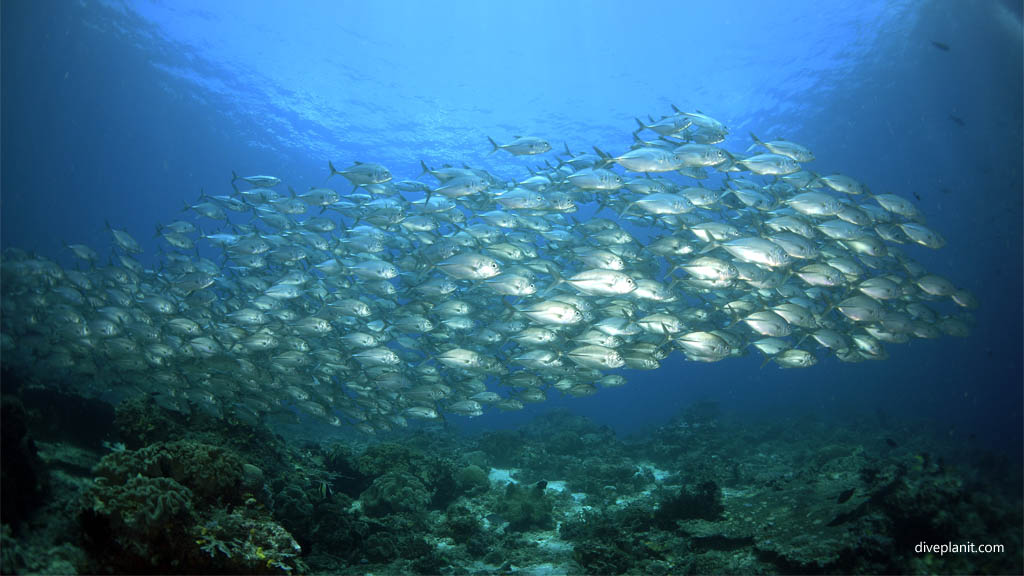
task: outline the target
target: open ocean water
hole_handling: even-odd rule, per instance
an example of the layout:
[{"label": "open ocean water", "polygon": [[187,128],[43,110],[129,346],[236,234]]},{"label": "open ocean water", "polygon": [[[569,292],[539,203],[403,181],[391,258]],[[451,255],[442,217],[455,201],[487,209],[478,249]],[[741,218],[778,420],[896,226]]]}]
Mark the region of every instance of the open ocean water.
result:
[{"label": "open ocean water", "polygon": [[[905,573],[1020,573],[1022,569],[1024,138],[1024,43],[1021,2],[643,2],[106,2],[2,2],[0,243],[3,424],[3,573]],[[855,236],[837,239],[818,228],[805,238],[816,253],[766,264],[729,241],[775,235],[770,218],[795,215],[816,227],[836,217],[795,210],[792,197],[808,191],[841,201]],[[669,303],[583,282],[596,250],[619,258],[626,281],[652,281],[673,296]],[[780,149],[794,142],[814,155],[786,173],[762,167],[752,134]],[[638,168],[624,155],[632,149],[674,161],[685,143],[722,155],[713,163]],[[803,306],[812,324],[784,318],[785,334],[762,333],[744,317],[788,302]],[[838,286],[813,286],[798,274],[805,266],[835,258],[855,265]],[[671,197],[713,190],[710,204],[656,211],[644,186],[656,180]],[[868,299],[866,321],[849,312],[864,280],[882,275],[899,295]],[[703,256],[740,267],[721,285],[699,278],[690,265]],[[698,353],[679,342],[685,334],[716,332],[722,355]],[[490,264],[537,287],[527,294],[499,293]],[[782,367],[790,356],[759,352],[754,341],[775,336],[807,367]],[[704,242],[691,228],[711,221],[736,227],[735,237]],[[840,172],[867,189],[845,194],[822,179]],[[583,186],[586,170],[619,178],[613,190]],[[690,250],[666,256],[650,247],[670,236]],[[845,346],[832,349],[811,335],[821,328],[840,334]],[[551,344],[526,344],[527,327],[551,333]],[[641,319],[662,312],[681,320],[678,328]],[[540,147],[494,150],[525,135]],[[579,320],[551,320],[552,301]],[[650,128],[663,118],[680,123],[670,134]],[[920,224],[942,241],[913,241]],[[442,186],[453,181],[477,187],[463,195]],[[902,197],[901,208],[885,208],[885,193]],[[613,342],[611,326],[637,329]],[[451,312],[455,300],[472,305],[470,313]]]}]

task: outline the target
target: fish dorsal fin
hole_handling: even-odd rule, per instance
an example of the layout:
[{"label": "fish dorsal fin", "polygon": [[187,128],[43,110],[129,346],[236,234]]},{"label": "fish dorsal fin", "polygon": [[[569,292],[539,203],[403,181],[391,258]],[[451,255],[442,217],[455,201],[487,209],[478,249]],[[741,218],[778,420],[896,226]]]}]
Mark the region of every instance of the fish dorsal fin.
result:
[{"label": "fish dorsal fin", "polygon": [[354,164],[357,165],[362,165],[363,163],[359,161],[354,161]]}]

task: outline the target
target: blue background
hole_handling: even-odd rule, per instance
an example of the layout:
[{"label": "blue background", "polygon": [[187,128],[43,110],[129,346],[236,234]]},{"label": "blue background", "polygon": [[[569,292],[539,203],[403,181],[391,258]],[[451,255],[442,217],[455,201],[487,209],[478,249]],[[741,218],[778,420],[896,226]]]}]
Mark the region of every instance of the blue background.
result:
[{"label": "blue background", "polygon": [[809,413],[831,421],[883,413],[893,418],[928,422],[956,437],[976,434],[980,442],[1020,455],[1022,422],[1022,28],[1019,2],[865,2],[861,1],[693,2],[230,2],[184,1],[133,3],[55,0],[2,2],[2,242],[71,263],[63,242],[83,242],[105,251],[110,244],[103,220],[125,228],[146,246],[145,264],[156,263],[155,224],[179,218],[182,204],[206,193],[228,194],[230,172],[275,174],[298,190],[324,180],[328,158],[339,165],[356,160],[383,162],[399,180],[418,176],[420,158],[432,165],[469,163],[507,177],[523,177],[530,162],[488,153],[487,135],[503,142],[520,133],[545,137],[557,148],[625,150],[637,116],[669,114],[670,104],[711,114],[732,129],[724,147],[743,152],[751,130],[763,138],[788,138],[810,147],[818,157],[809,170],[851,174],[877,191],[920,196],[919,208],[949,243],[943,250],[908,249],[931,270],[974,292],[982,303],[972,337],[889,345],[890,360],[848,365],[828,358],[807,371],[761,367],[757,355],[704,366],[673,356],[657,372],[628,372],[629,385],[583,399],[556,398],[514,414],[490,413],[463,425],[470,427],[510,426],[551,407],[567,407],[628,433],[662,423],[694,399],[712,399],[751,417]]}]

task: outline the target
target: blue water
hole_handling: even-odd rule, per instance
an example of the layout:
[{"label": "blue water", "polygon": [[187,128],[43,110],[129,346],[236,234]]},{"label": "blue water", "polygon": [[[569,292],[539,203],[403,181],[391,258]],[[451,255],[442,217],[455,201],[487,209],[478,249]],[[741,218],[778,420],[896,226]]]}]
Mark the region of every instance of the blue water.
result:
[{"label": "blue water", "polygon": [[2,6],[2,245],[25,248],[70,264],[64,241],[109,247],[105,219],[143,241],[148,265],[157,260],[154,226],[178,217],[183,203],[205,193],[227,194],[231,172],[274,174],[298,190],[323,182],[328,158],[340,165],[356,160],[381,162],[400,179],[419,175],[419,164],[466,163],[512,177],[525,177],[527,162],[511,162],[506,154],[488,156],[487,135],[501,141],[520,134],[543,136],[558,148],[624,150],[636,116],[668,114],[671,104],[711,114],[732,129],[726,148],[743,151],[747,132],[800,142],[816,152],[812,170],[849,173],[876,190],[919,196],[918,206],[949,244],[937,252],[909,249],[929,269],[974,292],[982,303],[972,337],[889,345],[890,360],[851,365],[827,358],[808,371],[761,367],[757,356],[706,365],[671,358],[656,372],[628,372],[630,384],[583,399],[556,398],[514,414],[492,414],[460,424],[470,428],[514,425],[552,407],[566,407],[629,434],[663,422],[695,399],[711,399],[754,417],[809,413],[834,421],[884,412],[889,418],[929,422],[956,438],[974,434],[980,444],[1020,455],[1022,422],[1022,31],[1020,2],[803,2],[619,2],[302,2],[69,2],[3,2]]}]

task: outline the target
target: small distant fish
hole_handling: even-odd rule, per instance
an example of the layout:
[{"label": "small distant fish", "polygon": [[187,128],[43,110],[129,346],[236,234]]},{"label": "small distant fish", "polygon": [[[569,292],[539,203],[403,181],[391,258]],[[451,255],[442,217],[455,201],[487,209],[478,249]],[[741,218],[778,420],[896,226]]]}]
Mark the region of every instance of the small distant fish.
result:
[{"label": "small distant fish", "polygon": [[238,176],[233,170],[231,183],[234,188],[236,181],[241,180],[257,188],[270,188],[280,184],[281,180],[276,177],[264,175],[259,175],[243,177]]},{"label": "small distant fish", "polygon": [[492,153],[502,149],[516,156],[525,155],[535,155],[544,153],[551,150],[550,144],[544,140],[534,137],[527,137],[515,136],[514,140],[507,144],[499,144],[489,137],[488,139],[493,147]]},{"label": "small distant fish", "polygon": [[327,482],[321,481],[318,485],[318,493],[321,500],[325,500],[331,496],[333,492],[333,490]]},{"label": "small distant fish", "polygon": [[948,116],[950,120],[959,126],[963,127],[967,124],[966,123],[963,119],[951,113]]},{"label": "small distant fish", "polygon": [[341,175],[351,182],[354,187],[365,186],[376,184],[381,184],[392,180],[392,175],[388,169],[377,163],[365,163],[357,161],[351,166],[342,170],[335,168],[332,161],[329,161],[329,178],[335,175]]},{"label": "small distant fish", "polygon": [[[340,174],[355,188],[345,194],[323,186],[284,195],[271,189],[282,181],[270,176],[231,177],[249,184],[227,195],[201,195],[187,207],[187,218],[158,228],[159,251],[144,263],[135,257],[143,248],[127,231],[109,227],[109,257],[83,244],[66,244],[72,267],[8,246],[1,257],[4,359],[42,370],[44,381],[91,381],[97,366],[115,371],[114,381],[124,394],[149,394],[181,411],[191,403],[211,411],[258,419],[288,405],[329,426],[344,423],[366,434],[444,421],[447,413],[473,418],[491,410],[517,410],[560,394],[580,398],[627,381],[611,369],[653,370],[675,350],[692,362],[714,362],[740,356],[752,346],[780,368],[806,369],[829,357],[844,362],[882,361],[889,346],[918,338],[967,337],[978,298],[917,262],[895,245],[915,244],[939,250],[946,240],[923,222],[926,204],[915,190],[876,194],[850,175],[801,169],[812,151],[788,140],[752,140],[760,155],[727,152],[727,126],[703,113],[675,110],[673,116],[636,122],[640,130],[662,136],[607,155],[599,148],[531,167],[529,177],[500,172],[501,157],[491,159],[496,174],[461,163],[430,168],[421,160],[423,182],[394,177],[381,163],[356,162],[340,170],[329,160],[329,178]],[[551,145],[536,137],[491,146],[517,156],[545,153]],[[330,483],[317,480],[309,487],[329,499]]]},{"label": "small distant fish", "polygon": [[930,42],[934,47],[940,50],[949,52],[947,51],[951,50],[949,45],[939,41],[934,41],[934,40]]},{"label": "small distant fish", "polygon": [[841,504],[847,502],[851,498],[855,491],[855,488],[850,488],[840,493],[837,499],[837,503]]},{"label": "small distant fish", "polygon": [[499,514],[495,513],[491,513],[484,517],[491,526],[498,527],[502,526],[508,522],[504,517]]}]

